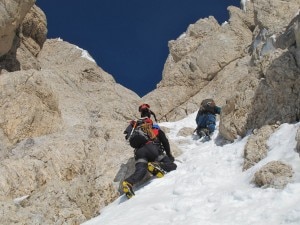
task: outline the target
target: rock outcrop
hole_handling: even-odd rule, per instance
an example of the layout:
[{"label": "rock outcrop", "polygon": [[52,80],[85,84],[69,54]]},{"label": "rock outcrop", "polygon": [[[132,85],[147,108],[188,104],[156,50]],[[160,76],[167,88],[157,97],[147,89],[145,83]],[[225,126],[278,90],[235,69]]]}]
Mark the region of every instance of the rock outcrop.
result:
[{"label": "rock outcrop", "polygon": [[[0,202],[4,205],[0,221],[1,224],[9,224],[16,220],[20,224],[30,224],[34,221],[39,221],[38,224],[54,224],[64,220],[69,224],[78,224],[96,215],[99,210],[118,196],[117,188],[118,184],[112,181],[117,173],[120,165],[133,155],[132,149],[125,144],[122,132],[126,126],[128,119],[136,117],[133,113],[140,98],[136,94],[117,84],[111,76],[99,68],[94,62],[83,56],[83,51],[77,47],[57,39],[58,40],[47,40],[37,58],[41,70],[34,69],[5,73],[0,76],[1,93],[0,124],[2,141],[0,167],[1,174],[0,179]],[[17,205],[13,204],[13,200],[25,196],[29,196]],[[128,104],[123,103],[126,98]],[[34,214],[29,212],[39,212]]]},{"label": "rock outcrop", "polygon": [[[132,156],[132,149],[125,144],[122,132],[128,120],[137,117],[136,108],[140,101],[138,95],[116,83],[112,76],[103,71],[88,55],[86,51],[59,39],[46,40],[46,19],[44,14],[32,1],[31,7],[16,4],[20,9],[14,9],[12,13],[18,18],[22,16],[13,34],[10,50],[2,50],[0,84],[1,88],[0,109],[0,136],[1,140],[0,151],[0,201],[2,206],[0,224],[32,224],[34,220],[38,224],[79,224],[97,214],[101,208],[116,198],[119,194],[117,190],[118,183],[113,182],[113,178],[117,173],[120,165]],[[11,7],[10,3],[3,1],[1,10]],[[9,30],[10,23],[7,28],[2,30]],[[24,11],[28,13],[17,14]]]},{"label": "rock outcrop", "polygon": [[[299,23],[300,17],[298,13],[299,0],[285,1],[273,1],[271,5],[267,0],[245,1],[245,11],[234,7],[228,7],[230,17],[228,22],[219,25],[213,17],[201,19],[189,27],[187,31],[176,40],[169,42],[170,53],[164,67],[163,78],[155,90],[142,98],[151,104],[159,114],[160,119],[169,121],[180,119],[197,110],[202,98],[213,97],[219,105],[223,106],[223,112],[221,116],[220,132],[227,140],[233,140],[239,136],[245,136],[248,130],[262,127],[263,125],[274,124],[278,121],[283,122],[292,122],[299,119],[299,86]],[[160,99],[159,96],[167,96]]]},{"label": "rock outcrop", "polygon": [[270,126],[266,125],[259,129],[254,131],[252,136],[250,136],[245,147],[244,152],[244,159],[243,170],[246,170],[253,166],[261,160],[267,156],[268,152],[267,141],[270,136],[274,131],[275,127]]},{"label": "rock outcrop", "polygon": [[[170,53],[165,64],[163,74],[163,79],[158,85],[157,89],[142,98],[159,109],[160,117],[166,120],[174,120],[179,119],[197,110],[203,97],[214,97],[219,104],[225,104],[225,98],[230,95],[223,94],[224,100],[221,101],[221,96],[216,96],[218,87],[218,83],[224,81],[221,74],[224,74],[226,66],[245,55],[245,50],[251,41],[252,34],[248,27],[241,26],[239,21],[236,28],[234,24],[237,19],[233,19],[232,24],[219,25],[213,17],[205,19],[201,19],[194,24],[190,26],[187,32],[175,41],[171,41],[169,45]],[[227,86],[231,88],[232,84],[229,77],[229,82],[221,85],[227,85],[221,89],[226,90]],[[185,46],[187,49],[180,49],[180,46]],[[160,98],[157,96],[166,96],[166,98]],[[194,41],[194,45],[190,44]]]},{"label": "rock outcrop", "polygon": [[279,189],[283,189],[291,180],[293,176],[293,171],[291,166],[279,161],[272,161],[263,166],[262,168],[255,173],[253,181],[257,186],[265,188],[269,188],[270,187]]},{"label": "rock outcrop", "polygon": [[0,72],[2,73],[6,71],[12,72],[13,71],[32,69],[40,69],[39,64],[36,58],[37,55],[41,49],[46,39],[47,33],[47,29],[46,16],[38,7],[34,5],[35,0],[26,1],[14,0],[2,0],[0,3],[0,10],[2,14],[0,21],[1,26],[0,27]]},{"label": "rock outcrop", "polygon": [[17,31],[20,27],[20,25],[23,21],[24,18],[35,2],[35,0],[21,1],[23,0],[1,0],[0,5],[1,16],[0,23],[0,57],[1,57],[9,52],[13,46],[13,43],[16,37]]}]

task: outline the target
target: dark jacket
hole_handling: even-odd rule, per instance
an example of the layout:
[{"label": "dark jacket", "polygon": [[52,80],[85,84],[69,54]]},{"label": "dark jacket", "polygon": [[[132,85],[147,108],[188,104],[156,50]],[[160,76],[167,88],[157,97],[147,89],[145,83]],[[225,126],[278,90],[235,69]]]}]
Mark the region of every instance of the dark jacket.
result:
[{"label": "dark jacket", "polygon": [[171,161],[169,157],[165,155],[160,153],[160,151],[159,146],[158,146],[152,142],[150,142],[140,148],[136,149],[135,149],[134,153],[135,161],[135,171],[132,175],[125,179],[125,181],[126,181],[133,185],[137,183],[143,179],[147,172],[148,162],[158,162],[162,169],[166,171],[167,172],[169,172],[176,169],[177,165]]},{"label": "dark jacket", "polygon": [[214,113],[210,111],[206,111],[200,108],[197,114],[196,119],[197,126],[197,130],[204,129],[208,129],[209,133],[213,133],[215,131],[216,123],[216,114],[220,114],[221,110],[221,108],[217,106],[215,106],[214,109]]},{"label": "dark jacket", "polygon": [[161,146],[162,149],[171,160],[174,161],[174,158],[171,152],[170,145],[167,137],[163,130],[161,130],[159,126],[155,124],[152,125],[153,129],[157,135],[156,134],[157,140]]},{"label": "dark jacket", "polygon": [[[147,172],[148,162],[159,162],[159,163],[163,170],[167,172],[177,169],[177,165],[166,155],[161,151],[160,145],[159,145],[153,141],[150,140],[144,144],[139,147],[134,149],[134,155],[136,163],[135,164],[135,171],[132,175],[125,179],[125,181],[126,181],[133,185],[137,183],[143,179]],[[123,133],[127,135],[125,137],[126,139],[130,138],[130,135],[133,128],[132,121]],[[159,135],[163,138],[162,139],[166,138],[164,133],[163,132]],[[170,148],[166,148],[169,149],[169,155],[170,153]],[[165,142],[166,146],[168,145]]]},{"label": "dark jacket", "polygon": [[144,109],[143,109],[139,112],[141,112],[141,117],[146,117],[151,118],[151,116],[152,114],[155,120],[156,123],[157,121],[157,120],[156,116],[154,112],[148,108]]},{"label": "dark jacket", "polygon": [[[170,157],[171,160],[174,161],[174,158],[171,152],[170,145],[167,137],[163,130],[161,130],[159,126],[156,124],[152,124],[152,128],[154,133],[155,134],[157,139],[152,141],[155,141],[153,142],[159,145],[163,153],[164,151],[168,157]],[[124,132],[125,135],[126,133],[125,139],[127,140],[129,137],[133,128],[133,122],[131,122],[128,126]]]}]

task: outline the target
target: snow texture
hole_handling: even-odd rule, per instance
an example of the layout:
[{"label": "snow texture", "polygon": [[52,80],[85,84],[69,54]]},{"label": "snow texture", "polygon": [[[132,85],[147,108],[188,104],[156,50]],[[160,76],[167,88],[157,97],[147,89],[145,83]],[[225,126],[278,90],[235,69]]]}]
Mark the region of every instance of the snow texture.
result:
[{"label": "snow texture", "polygon": [[[175,136],[182,127],[195,127],[195,113],[180,121],[159,124],[170,129],[168,136],[172,141],[176,142],[184,153],[175,160],[178,166],[177,170],[169,173],[162,178],[153,179],[147,184],[135,189],[136,196],[128,200],[123,195],[102,210],[100,216],[87,221],[84,225],[158,225],[262,225],[270,224],[275,225],[300,225],[300,157],[295,151],[296,143],[295,139],[296,131],[300,127],[300,123],[294,124],[284,124],[268,139],[269,152],[268,156],[253,167],[246,171],[242,172],[243,150],[249,136],[242,139],[238,139],[231,143],[224,144],[224,140],[219,136],[216,130],[211,141],[204,143],[194,140],[192,136],[184,137]],[[292,182],[286,186],[283,190],[270,188],[263,189],[257,187],[252,183],[253,175],[257,170],[268,162],[274,160],[280,160],[292,166],[295,173]]]}]

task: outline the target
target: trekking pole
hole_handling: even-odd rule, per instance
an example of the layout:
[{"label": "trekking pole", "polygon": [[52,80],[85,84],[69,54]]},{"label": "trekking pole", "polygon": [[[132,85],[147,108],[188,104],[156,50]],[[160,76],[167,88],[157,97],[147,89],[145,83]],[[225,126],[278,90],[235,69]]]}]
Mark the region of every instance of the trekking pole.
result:
[{"label": "trekking pole", "polygon": [[180,163],[182,163],[184,162],[178,159],[174,159],[174,161],[176,161]]},{"label": "trekking pole", "polygon": [[130,138],[132,135],[136,127],[137,123],[138,122],[134,121],[134,124],[129,136],[127,140],[130,140]]}]

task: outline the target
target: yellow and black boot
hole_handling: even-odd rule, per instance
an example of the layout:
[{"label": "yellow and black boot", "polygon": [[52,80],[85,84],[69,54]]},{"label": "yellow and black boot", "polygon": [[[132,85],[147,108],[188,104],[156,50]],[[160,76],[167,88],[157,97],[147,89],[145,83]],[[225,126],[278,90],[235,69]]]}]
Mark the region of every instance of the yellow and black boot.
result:
[{"label": "yellow and black boot", "polygon": [[166,172],[160,167],[158,163],[152,162],[148,162],[148,171],[153,175],[159,178],[163,177]]},{"label": "yellow and black boot", "polygon": [[123,191],[128,199],[129,199],[135,195],[134,191],[133,190],[132,186],[129,182],[125,181],[122,182]]}]

